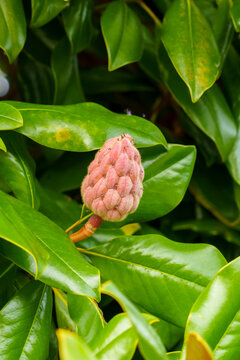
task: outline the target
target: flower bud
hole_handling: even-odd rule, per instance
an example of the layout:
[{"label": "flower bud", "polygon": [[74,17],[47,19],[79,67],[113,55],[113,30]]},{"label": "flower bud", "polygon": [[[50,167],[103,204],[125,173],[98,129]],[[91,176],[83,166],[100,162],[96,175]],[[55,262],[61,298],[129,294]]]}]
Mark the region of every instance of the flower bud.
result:
[{"label": "flower bud", "polygon": [[81,191],[83,201],[87,207],[104,220],[111,221],[121,221],[136,210],[143,193],[143,187],[142,183],[144,175],[144,170],[141,164],[141,157],[133,142],[131,136],[127,134],[107,140],[101,149],[96,153],[95,158],[90,164],[88,168],[88,174],[84,179],[82,184]]}]

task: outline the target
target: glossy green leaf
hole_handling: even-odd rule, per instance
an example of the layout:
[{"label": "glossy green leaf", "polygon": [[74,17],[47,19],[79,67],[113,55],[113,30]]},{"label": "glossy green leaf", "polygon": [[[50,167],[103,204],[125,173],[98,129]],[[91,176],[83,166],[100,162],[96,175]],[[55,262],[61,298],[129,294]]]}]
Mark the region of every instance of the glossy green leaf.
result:
[{"label": "glossy green leaf", "polygon": [[26,23],[24,11],[23,6],[21,0],[1,0],[0,7],[0,46],[6,53],[11,64],[15,60],[22,49],[24,45],[26,36]]},{"label": "glossy green leaf", "polygon": [[69,330],[58,329],[57,331],[57,335],[59,344],[59,350],[60,360],[77,360],[81,359],[88,360],[96,360],[95,356],[94,355],[86,343],[78,336],[74,333],[69,331]]},{"label": "glossy green leaf", "polygon": [[[237,120],[238,127],[238,131],[237,138],[234,145],[232,150],[229,156],[226,164],[232,176],[237,183],[240,184],[240,164],[239,160],[240,146],[240,100],[239,92],[240,82],[240,73],[239,69],[240,61],[240,57],[236,50],[232,47],[229,52],[229,54],[226,60],[222,76],[222,80],[228,96],[230,100],[232,106],[233,112]],[[233,73],[232,69],[236,69]]]},{"label": "glossy green leaf", "polygon": [[143,196],[137,209],[134,213],[127,217],[125,222],[148,221],[164,215],[169,212],[179,204],[183,197],[186,191],[192,175],[196,154],[195,148],[191,146],[169,145],[169,150],[164,153],[159,153],[159,148],[145,149],[141,152],[142,156],[142,162],[145,172],[143,183]]},{"label": "glossy green leaf", "polygon": [[197,297],[213,276],[226,262],[220,252],[215,248],[208,245],[198,244],[184,244],[174,242],[160,235],[143,235],[141,236],[125,236],[117,238],[103,245],[87,250],[83,249],[79,249],[82,253],[86,254],[101,271],[101,275],[104,280],[111,280],[132,300],[150,313],[155,315],[178,326],[184,327],[190,309]]},{"label": "glossy green leaf", "polygon": [[175,352],[171,352],[167,353],[167,359],[170,360],[180,360],[181,352],[179,351],[173,351]]},{"label": "glossy green leaf", "polygon": [[52,72],[49,66],[39,61],[39,59],[34,58],[32,54],[28,53],[27,51],[23,51],[20,55],[18,61],[19,70],[18,77],[18,84],[22,99],[25,102],[30,102],[42,104],[53,104],[53,95],[54,91],[53,76]]},{"label": "glossy green leaf", "polygon": [[44,25],[50,21],[60,13],[65,7],[69,6],[70,0],[51,0],[51,3],[47,0],[31,0],[32,10],[31,26],[34,27],[40,27]]},{"label": "glossy green leaf", "polygon": [[[213,351],[214,357],[215,360],[238,360],[240,351],[239,341],[240,337],[240,290],[239,286],[240,276],[240,258],[237,258],[224,267],[219,271],[199,297],[191,310],[187,324],[185,336],[187,336],[190,332],[195,331],[206,341]],[[185,351],[183,354],[183,359],[185,359]]]},{"label": "glossy green leaf", "polygon": [[120,313],[113,317],[105,326],[95,339],[91,345],[97,359],[102,360],[114,359],[115,360],[131,360],[134,353],[137,345],[137,335],[128,316],[124,313]]},{"label": "glossy green leaf", "polygon": [[162,340],[167,350],[169,350],[169,351],[174,348],[177,344],[182,339],[184,334],[184,330],[183,329],[165,321],[161,319],[159,320],[161,321],[156,322],[152,325]]},{"label": "glossy green leaf", "polygon": [[234,224],[238,224],[240,220],[239,210],[236,203],[234,196],[234,192],[233,183],[230,176],[226,170],[225,166],[215,165],[210,168],[206,168],[203,163],[199,162],[196,167],[191,181],[190,190],[198,202],[210,211],[211,211],[213,215],[219,219],[220,221],[229,226],[234,226]]},{"label": "glossy green leaf", "polygon": [[108,53],[108,65],[109,71],[111,71],[133,62],[139,61],[142,55],[143,47],[142,30],[140,21],[136,14],[129,8],[127,4],[122,1],[113,1],[106,8],[101,18],[101,27]]},{"label": "glossy green leaf", "polygon": [[0,175],[12,190],[17,197],[34,208],[39,208],[39,199],[35,181],[35,164],[27,149],[22,136],[19,134],[7,132],[2,135],[5,143],[7,146],[8,152],[6,153],[0,152]]},{"label": "glossy green leaf", "polygon": [[228,0],[222,0],[218,2],[218,6],[215,17],[214,16],[213,29],[214,35],[218,45],[221,59],[220,71],[221,73],[222,68],[230,47],[233,37],[233,32],[234,32],[232,23],[229,12],[230,8],[230,1]]},{"label": "glossy green leaf", "polygon": [[23,119],[20,112],[15,108],[9,104],[7,104],[4,102],[0,102],[0,130],[8,130],[18,128],[23,126]]},{"label": "glossy green leaf", "polygon": [[53,290],[55,295],[55,307],[57,322],[58,328],[68,329],[69,330],[75,332],[77,331],[76,325],[70,316],[68,307],[67,296],[63,291],[54,288]]},{"label": "glossy green leaf", "polygon": [[[212,88],[205,93],[197,103],[192,103],[188,90],[184,83],[177,74],[166,53],[163,46],[159,44],[160,38],[157,32],[157,41],[152,37],[151,33],[144,31],[145,39],[145,49],[143,57],[140,64],[144,71],[156,81],[161,82],[163,81],[175,99],[193,122],[198,127],[208,136],[214,141],[220,154],[222,159],[226,160],[234,144],[237,134],[237,130],[234,118],[230,109],[221,91],[217,85],[212,86]],[[159,45],[158,52],[156,52],[156,41]]]},{"label": "glossy green leaf", "polygon": [[228,241],[237,245],[240,245],[240,234],[236,231],[226,226],[220,222],[213,219],[203,219],[199,220],[194,220],[179,222],[175,224],[174,223],[173,230],[177,231],[182,230],[191,230],[199,234],[206,234],[212,236],[221,236]]},{"label": "glossy green leaf", "polygon": [[153,91],[154,89],[151,84],[147,82],[147,79],[140,74],[135,74],[135,72],[129,72],[122,69],[116,70],[113,72],[109,72],[106,67],[100,66],[89,68],[81,71],[81,78],[82,84],[84,91],[87,95],[107,93],[111,93],[117,91],[121,92],[142,91]]},{"label": "glossy green leaf", "polygon": [[5,153],[7,151],[6,147],[1,137],[0,139],[0,150],[3,150]]},{"label": "glossy green leaf", "polygon": [[239,1],[235,0],[232,3],[232,7],[230,12],[233,23],[236,31],[239,32],[240,32],[240,6]]},{"label": "glossy green leaf", "polygon": [[78,253],[75,247],[65,232],[43,215],[16,199],[10,196],[0,192],[0,235],[4,240],[0,241],[1,252],[22,268],[42,281],[52,286],[60,288],[70,292],[87,295],[99,299],[99,275],[97,269],[86,262]]},{"label": "glossy green leaf", "polygon": [[193,103],[197,101],[207,89],[213,85],[217,78],[220,64],[220,58],[218,48],[214,36],[208,23],[195,4],[189,0],[176,0],[166,14],[164,20],[162,28],[162,40],[171,60],[177,71],[189,88]]},{"label": "glossy green leaf", "polygon": [[145,359],[150,360],[167,360],[166,353],[163,343],[160,338],[154,329],[141,314],[135,306],[119,289],[115,284],[111,282],[107,282],[102,285],[102,292],[116,299],[128,314],[129,317],[137,333],[139,341],[139,347]]},{"label": "glossy green leaf", "polygon": [[91,347],[92,342],[97,338],[98,338],[105,324],[102,313],[97,304],[91,298],[77,295],[69,294],[67,298],[68,303],[68,307],[70,316],[76,325],[77,330],[77,334]]},{"label": "glossy green leaf", "polygon": [[55,85],[54,100],[54,104],[64,105],[73,104],[85,101],[79,76],[77,57],[71,54],[71,47],[69,42],[67,38],[63,38],[57,45],[52,54],[51,65],[54,77]]},{"label": "glossy green leaf", "polygon": [[93,4],[92,0],[72,0],[69,7],[63,12],[63,21],[65,30],[70,41],[73,53],[76,54],[84,49],[90,42],[93,30],[92,25],[91,17],[92,17]]},{"label": "glossy green leaf", "polygon": [[118,136],[123,133],[127,133],[132,136],[136,145],[140,147],[147,147],[160,144],[167,148],[166,141],[160,130],[153,124],[142,118],[135,116],[131,116],[114,113],[99,105],[94,103],[86,103],[64,106],[52,106],[15,102],[11,102],[11,106],[13,106],[22,114],[24,121],[24,125],[20,132],[37,142],[48,147],[62,150],[75,151],[90,151],[101,147],[107,138]]},{"label": "glossy green leaf", "polygon": [[52,299],[51,289],[47,286],[35,281],[31,281],[16,294],[5,306],[0,313],[0,345],[1,357],[3,360],[22,359],[32,359],[45,360],[48,354],[50,329],[51,325]]}]

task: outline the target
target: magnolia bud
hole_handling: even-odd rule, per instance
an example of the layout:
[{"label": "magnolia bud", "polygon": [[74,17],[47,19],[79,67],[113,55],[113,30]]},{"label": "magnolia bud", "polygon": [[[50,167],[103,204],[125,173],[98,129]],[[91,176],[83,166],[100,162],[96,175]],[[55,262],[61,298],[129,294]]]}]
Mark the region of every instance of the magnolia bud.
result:
[{"label": "magnolia bud", "polygon": [[87,207],[104,220],[111,221],[121,221],[136,210],[143,192],[143,187],[142,183],[144,175],[144,171],[141,162],[141,157],[133,142],[131,136],[127,134],[107,140],[101,149],[97,152],[94,160],[89,164],[87,176],[84,178],[81,189],[82,198]]}]

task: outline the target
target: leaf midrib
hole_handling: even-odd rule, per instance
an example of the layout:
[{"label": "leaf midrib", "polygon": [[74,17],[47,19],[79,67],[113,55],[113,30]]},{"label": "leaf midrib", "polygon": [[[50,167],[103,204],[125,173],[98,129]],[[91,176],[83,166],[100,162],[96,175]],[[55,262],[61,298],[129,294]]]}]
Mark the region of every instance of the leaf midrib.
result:
[{"label": "leaf midrib", "polygon": [[155,271],[160,273],[163,275],[177,279],[182,281],[187,282],[194,285],[194,286],[198,286],[202,288],[200,289],[204,289],[205,288],[201,285],[197,283],[195,283],[191,281],[177,276],[169,273],[164,272],[160,270],[148,267],[141,264],[139,264],[122,259],[117,258],[97,253],[92,252],[82,248],[78,248],[79,251],[85,253],[89,255],[97,256],[101,257],[115,261],[118,261],[124,263],[133,265],[137,267],[141,267],[145,269]]}]

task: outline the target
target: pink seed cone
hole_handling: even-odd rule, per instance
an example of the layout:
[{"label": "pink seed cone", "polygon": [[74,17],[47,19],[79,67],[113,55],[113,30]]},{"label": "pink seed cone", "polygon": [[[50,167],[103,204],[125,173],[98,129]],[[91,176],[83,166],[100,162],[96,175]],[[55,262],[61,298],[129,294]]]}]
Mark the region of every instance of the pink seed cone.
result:
[{"label": "pink seed cone", "polygon": [[143,192],[143,187],[142,183],[144,175],[144,170],[141,164],[141,158],[139,152],[135,147],[131,136],[127,134],[107,140],[102,147],[96,154],[95,158],[88,167],[88,173],[82,182],[81,192],[83,200],[87,207],[104,220],[111,221],[121,221],[137,209]]}]

